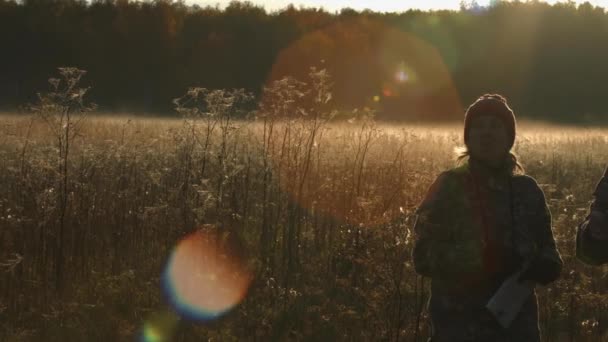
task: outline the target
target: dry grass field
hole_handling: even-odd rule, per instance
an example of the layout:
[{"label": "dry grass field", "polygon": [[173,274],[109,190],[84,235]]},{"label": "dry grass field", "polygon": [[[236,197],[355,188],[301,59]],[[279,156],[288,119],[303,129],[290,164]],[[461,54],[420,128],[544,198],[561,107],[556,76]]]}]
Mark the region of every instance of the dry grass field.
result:
[{"label": "dry grass field", "polygon": [[[132,340],[141,337],[143,341],[332,340],[424,341],[426,332],[424,305],[428,282],[415,274],[410,260],[413,211],[433,179],[442,170],[455,165],[454,148],[462,144],[460,125],[387,125],[364,119],[336,124],[313,120],[220,122],[212,131],[204,121],[113,116],[87,118],[70,141],[69,156],[61,153],[56,132],[41,118],[6,114],[0,118],[0,298],[0,341],[91,341]],[[608,269],[587,267],[573,259],[575,226],[584,218],[595,185],[602,172],[608,157],[608,130],[521,122],[515,149],[528,173],[543,186],[553,217],[554,232],[566,265],[561,280],[547,288],[539,288],[542,328],[546,341],[608,341]],[[189,275],[171,271],[170,261],[185,237],[199,234],[216,246],[203,256],[186,251],[182,254],[206,265],[215,278],[199,280],[209,296],[224,294],[227,300],[207,303],[185,297],[175,300],[176,291]],[[175,303],[188,301],[200,310],[185,315]],[[168,313],[176,309],[183,318]]]}]

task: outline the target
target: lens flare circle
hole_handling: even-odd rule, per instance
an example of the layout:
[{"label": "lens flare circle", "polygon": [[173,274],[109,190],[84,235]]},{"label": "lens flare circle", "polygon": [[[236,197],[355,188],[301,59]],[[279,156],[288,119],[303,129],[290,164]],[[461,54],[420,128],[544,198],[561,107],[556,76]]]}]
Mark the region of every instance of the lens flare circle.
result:
[{"label": "lens flare circle", "polygon": [[166,297],[169,303],[179,315],[188,320],[195,321],[208,321],[216,319],[225,314],[242,301],[246,295],[252,278],[244,264],[238,249],[229,235],[200,230],[191,234],[179,242],[170,257],[162,276],[162,286]]},{"label": "lens flare circle", "polygon": [[179,319],[173,312],[160,312],[154,314],[146,320],[142,329],[140,341],[143,342],[162,342],[171,340]]},{"label": "lens flare circle", "polygon": [[[354,113],[365,113],[356,109],[372,108],[376,118],[393,120],[406,119],[414,121],[460,119],[464,111],[458,91],[452,77],[452,71],[462,71],[457,52],[453,49],[452,32],[443,29],[441,18],[437,15],[433,23],[417,22],[422,27],[432,26],[438,37],[421,37],[416,34],[416,30],[404,31],[374,19],[364,17],[345,19],[308,33],[279,52],[267,78],[267,87],[259,101],[265,118],[274,118],[277,124],[260,132],[261,147],[268,159],[272,178],[280,183],[280,189],[286,192],[295,205],[313,215],[332,218],[341,223],[370,227],[379,226],[393,221],[399,216],[398,211],[390,208],[391,198],[395,197],[395,182],[391,177],[355,176],[356,172],[338,173],[333,166],[336,161],[329,157],[324,159],[327,143],[320,134],[310,137],[310,144],[300,142],[302,135],[312,131],[298,127],[310,127],[311,116],[297,107],[310,108],[310,102],[306,96],[298,96],[307,93],[307,85],[313,84],[310,77],[310,68],[326,69],[331,78],[331,101],[315,108],[317,113],[326,113],[328,108]],[[339,162],[355,171],[360,168],[356,144],[348,144],[341,153],[345,158]],[[365,124],[365,115],[356,115],[360,120],[349,119],[348,123]],[[300,146],[309,146],[309,153],[301,153]],[[302,81],[303,86],[294,82],[290,85],[291,78]],[[361,184],[357,178],[366,179]]]},{"label": "lens flare circle", "polygon": [[156,328],[150,326],[146,326],[143,333],[142,342],[161,342],[167,340],[160,333],[160,332],[155,329]]}]

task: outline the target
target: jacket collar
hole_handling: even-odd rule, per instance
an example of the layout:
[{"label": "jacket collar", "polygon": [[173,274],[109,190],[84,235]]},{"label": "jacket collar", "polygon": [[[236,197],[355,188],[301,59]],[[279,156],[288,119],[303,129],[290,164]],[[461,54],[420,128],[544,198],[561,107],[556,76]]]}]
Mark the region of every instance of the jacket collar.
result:
[{"label": "jacket collar", "polygon": [[501,168],[494,168],[480,161],[470,157],[465,166],[471,174],[471,175],[478,184],[492,190],[503,191],[508,191],[510,178],[512,175],[508,161],[506,161]]}]

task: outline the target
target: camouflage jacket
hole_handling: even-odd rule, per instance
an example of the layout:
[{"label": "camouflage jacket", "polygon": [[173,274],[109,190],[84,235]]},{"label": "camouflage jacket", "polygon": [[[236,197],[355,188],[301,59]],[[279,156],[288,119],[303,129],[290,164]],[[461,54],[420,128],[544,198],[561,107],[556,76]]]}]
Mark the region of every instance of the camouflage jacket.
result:
[{"label": "camouflage jacket", "polygon": [[434,341],[506,341],[517,340],[536,341],[540,340],[537,322],[536,296],[532,296],[508,332],[501,328],[485,310],[485,305],[504,280],[523,265],[524,261],[539,257],[549,260],[561,269],[562,260],[556,247],[551,228],[551,217],[542,191],[534,179],[528,176],[506,174],[487,176],[474,164],[467,163],[462,166],[442,173],[430,188],[426,197],[419,207],[415,226],[416,238],[413,254],[414,265],[418,273],[431,278],[432,296],[429,305]]},{"label": "camouflage jacket", "polygon": [[578,259],[590,265],[598,265],[608,263],[608,168],[607,168],[594,193],[595,198],[590,208],[588,217],[578,226],[576,251]]}]

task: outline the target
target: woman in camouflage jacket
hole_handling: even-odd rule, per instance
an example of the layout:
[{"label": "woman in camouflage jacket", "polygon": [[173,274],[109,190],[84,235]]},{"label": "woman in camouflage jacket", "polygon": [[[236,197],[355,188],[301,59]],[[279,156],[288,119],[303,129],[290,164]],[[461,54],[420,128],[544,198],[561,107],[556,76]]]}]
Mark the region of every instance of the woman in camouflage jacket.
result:
[{"label": "woman in camouflage jacket", "polygon": [[486,304],[508,277],[521,270],[519,281],[547,284],[558,278],[562,267],[562,261],[555,244],[551,227],[551,217],[542,191],[534,179],[525,175],[515,156],[510,152],[515,139],[515,116],[505,100],[501,95],[484,95],[469,107],[465,116],[464,135],[466,150],[460,159],[468,159],[461,166],[442,173],[434,182],[417,211],[416,236],[413,258],[416,270],[419,274],[431,278],[432,295],[429,304],[433,342],[492,341],[540,341],[536,294],[530,295],[509,327],[503,328],[486,308]]}]

